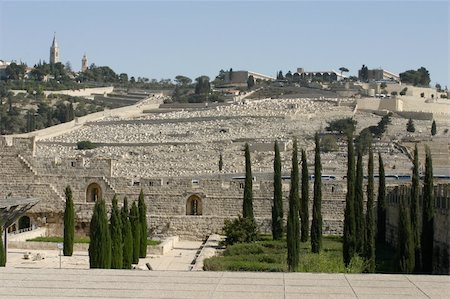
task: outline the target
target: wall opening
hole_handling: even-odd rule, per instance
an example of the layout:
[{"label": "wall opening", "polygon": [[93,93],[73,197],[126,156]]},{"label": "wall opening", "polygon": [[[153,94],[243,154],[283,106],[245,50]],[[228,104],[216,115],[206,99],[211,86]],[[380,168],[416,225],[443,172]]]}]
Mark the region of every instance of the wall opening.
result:
[{"label": "wall opening", "polygon": [[186,215],[202,215],[202,200],[196,195],[192,195],[187,199],[186,206]]},{"label": "wall opening", "polygon": [[102,191],[100,186],[96,183],[92,183],[87,187],[86,194],[86,202],[95,202],[99,199],[102,198]]},{"label": "wall opening", "polygon": [[23,216],[21,217],[20,217],[18,222],[19,228],[19,230],[24,229],[30,228],[31,226],[31,221],[29,217],[27,216]]}]

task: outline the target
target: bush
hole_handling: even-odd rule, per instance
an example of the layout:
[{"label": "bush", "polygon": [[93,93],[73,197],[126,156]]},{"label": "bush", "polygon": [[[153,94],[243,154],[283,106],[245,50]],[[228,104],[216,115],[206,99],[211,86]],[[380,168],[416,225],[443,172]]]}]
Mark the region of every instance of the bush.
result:
[{"label": "bush", "polygon": [[232,220],[226,219],[224,223],[223,231],[226,236],[225,245],[231,245],[236,243],[251,242],[255,241],[257,237],[257,228],[256,224],[254,220],[250,218],[243,218],[240,216],[236,219]]},{"label": "bush", "polygon": [[330,152],[337,151],[338,149],[337,141],[335,137],[330,135],[327,135],[323,137],[320,143],[320,147],[323,152]]},{"label": "bush", "polygon": [[93,143],[90,141],[81,141],[77,142],[77,149],[80,150],[86,150],[95,149],[97,147],[95,143]]},{"label": "bush", "polygon": [[343,119],[340,119],[329,122],[327,127],[325,129],[328,131],[336,131],[345,133],[350,132],[354,132],[356,127],[357,121],[356,121],[351,118],[347,118]]}]

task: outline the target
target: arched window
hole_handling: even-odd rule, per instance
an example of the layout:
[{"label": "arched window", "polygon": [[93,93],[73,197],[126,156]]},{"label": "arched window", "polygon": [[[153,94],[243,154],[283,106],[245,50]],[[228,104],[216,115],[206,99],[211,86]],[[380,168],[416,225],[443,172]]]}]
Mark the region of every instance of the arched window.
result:
[{"label": "arched window", "polygon": [[96,202],[98,199],[102,198],[102,191],[100,186],[96,183],[92,183],[87,187],[86,196],[86,202]]},{"label": "arched window", "polygon": [[18,224],[19,226],[19,230],[29,228],[31,227],[31,222],[29,217],[27,216],[23,216],[19,218]]},{"label": "arched window", "polygon": [[200,198],[196,195],[192,195],[187,199],[186,206],[186,215],[202,215],[202,202]]}]

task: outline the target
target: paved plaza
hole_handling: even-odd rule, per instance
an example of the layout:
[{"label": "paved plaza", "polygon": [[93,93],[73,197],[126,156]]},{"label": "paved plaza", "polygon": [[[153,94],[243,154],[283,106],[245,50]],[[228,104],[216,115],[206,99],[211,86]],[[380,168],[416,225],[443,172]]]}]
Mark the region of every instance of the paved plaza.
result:
[{"label": "paved plaza", "polygon": [[230,298],[261,299],[268,298],[272,299],[283,298],[450,298],[450,276],[440,276],[345,274],[278,273],[220,272],[177,271],[102,270],[61,269],[34,269],[2,268],[0,272],[0,298],[152,298]]}]

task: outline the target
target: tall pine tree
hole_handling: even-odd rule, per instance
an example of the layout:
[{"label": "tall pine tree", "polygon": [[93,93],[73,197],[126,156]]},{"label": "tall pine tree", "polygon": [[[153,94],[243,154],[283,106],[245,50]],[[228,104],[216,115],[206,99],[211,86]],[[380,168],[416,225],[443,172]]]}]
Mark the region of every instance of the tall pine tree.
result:
[{"label": "tall pine tree", "polygon": [[398,243],[397,247],[398,255],[398,268],[400,272],[408,274],[413,272],[415,265],[414,240],[411,226],[410,209],[408,206],[408,198],[410,194],[405,186],[400,186],[400,201],[399,212],[398,235]]},{"label": "tall pine tree", "polygon": [[72,256],[73,252],[74,237],[75,229],[75,225],[74,220],[75,216],[73,200],[72,191],[68,185],[65,190],[65,197],[66,203],[65,201],[64,222],[64,233],[63,248],[63,252],[64,256]]},{"label": "tall pine tree", "polygon": [[5,267],[6,263],[6,254],[4,245],[2,235],[3,237],[3,218],[2,220],[0,216],[0,267]]},{"label": "tall pine tree", "polygon": [[123,241],[122,239],[123,249],[123,266],[122,264],[123,269],[131,269],[132,265],[133,257],[133,238],[130,220],[129,217],[128,201],[126,196],[124,199],[123,206],[121,211],[122,227],[122,235]]},{"label": "tall pine tree", "polygon": [[145,202],[143,190],[141,188],[140,194],[138,200],[139,219],[141,230],[141,232],[139,256],[141,258],[145,258],[147,254],[147,239],[148,235],[147,220],[147,208]]},{"label": "tall pine tree", "polygon": [[378,187],[377,210],[377,239],[379,243],[385,243],[386,237],[386,189],[385,178],[384,163],[380,152],[379,155],[379,183]]},{"label": "tall pine tree", "polygon": [[367,203],[366,216],[365,231],[364,254],[367,261],[367,272],[371,273],[375,272],[375,230],[374,207],[374,169],[373,152],[371,146],[369,149],[368,173],[367,196]]},{"label": "tall pine tree", "polygon": [[274,162],[274,193],[273,197],[272,218],[272,234],[274,240],[281,240],[283,235],[283,214],[282,191],[281,164],[281,160],[279,148],[277,140],[275,142],[274,149],[275,153]]},{"label": "tall pine tree", "polygon": [[355,168],[353,138],[350,132],[348,135],[348,151],[347,174],[347,188],[346,203],[344,219],[343,249],[343,257],[344,263],[346,267],[349,265],[351,260],[355,254],[356,248],[355,249],[356,244],[355,235],[356,228],[355,215],[355,197],[354,193],[355,189],[354,185],[355,175]]},{"label": "tall pine tree", "polygon": [[415,272],[420,272],[422,267],[421,264],[421,242],[420,238],[421,234],[421,214],[420,191],[419,162],[418,149],[416,144],[414,151],[413,170],[412,178],[411,195],[411,224],[413,236],[415,256]]},{"label": "tall pine tree", "polygon": [[246,143],[245,146],[245,165],[246,169],[245,178],[244,195],[243,202],[243,218],[248,218],[253,220],[254,222],[253,206],[253,202],[252,179],[253,181],[251,166],[250,152],[248,143]]},{"label": "tall pine tree", "polygon": [[302,173],[301,182],[302,180],[301,189],[301,202],[300,206],[301,212],[300,214],[301,218],[301,242],[305,242],[308,241],[309,231],[309,178],[307,161],[306,152],[302,148]]},{"label": "tall pine tree", "polygon": [[364,203],[363,188],[363,178],[364,180],[363,171],[362,150],[358,148],[356,169],[355,190],[355,220],[356,228],[355,232],[356,252],[358,254],[363,255],[364,249],[364,238],[365,234],[364,229],[364,212],[363,207]]},{"label": "tall pine tree", "polygon": [[113,196],[112,202],[112,206],[110,218],[110,223],[111,245],[111,269],[123,269],[123,247],[122,226],[121,215],[119,209],[116,195]]},{"label": "tall pine tree", "polygon": [[422,230],[421,239],[422,261],[422,269],[424,273],[431,274],[433,267],[433,253],[434,227],[435,205],[433,181],[433,174],[431,153],[428,147],[426,149],[425,176],[424,179],[423,195],[422,204],[423,202],[422,215]]},{"label": "tall pine tree", "polygon": [[432,136],[436,135],[437,131],[436,123],[435,120],[433,120],[431,130],[431,134]]},{"label": "tall pine tree", "polygon": [[321,211],[322,197],[322,193],[321,189],[322,185],[321,176],[321,170],[320,143],[320,138],[317,132],[315,135],[315,150],[314,185],[313,212],[313,217],[311,227],[311,249],[313,253],[319,253],[321,249],[322,245],[322,215]]},{"label": "tall pine tree", "polygon": [[130,219],[132,229],[133,239],[133,254],[132,263],[134,264],[138,264],[139,262],[140,249],[141,237],[141,227],[139,219],[139,213],[138,208],[135,201],[134,201],[132,205],[129,217]]},{"label": "tall pine tree", "polygon": [[299,176],[298,159],[297,140],[294,140],[292,158],[291,183],[290,189],[289,200],[289,208],[287,224],[287,242],[288,256],[287,258],[288,270],[292,272],[296,270],[298,266],[299,262],[300,239],[299,238],[300,230],[299,215]]},{"label": "tall pine tree", "polygon": [[105,201],[100,199],[95,203],[93,215],[91,219],[90,226],[90,242],[88,251],[89,253],[89,258],[90,268],[96,268],[109,269],[111,266],[111,244],[110,233],[109,229],[108,224]]}]

